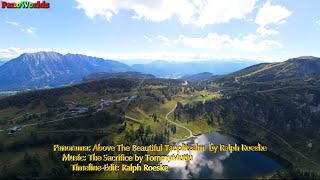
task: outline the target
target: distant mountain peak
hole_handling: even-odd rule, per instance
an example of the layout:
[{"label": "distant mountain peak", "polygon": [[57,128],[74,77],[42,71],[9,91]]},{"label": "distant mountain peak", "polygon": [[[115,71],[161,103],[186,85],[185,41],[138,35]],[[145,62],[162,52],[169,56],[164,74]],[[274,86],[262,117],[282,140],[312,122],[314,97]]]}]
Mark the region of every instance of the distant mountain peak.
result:
[{"label": "distant mountain peak", "polygon": [[40,55],[44,56],[57,55],[63,55],[57,52],[51,51],[38,51],[40,52],[32,53],[23,53],[22,55],[32,56],[37,55],[42,56]]},{"label": "distant mountain peak", "polygon": [[309,60],[320,60],[320,58],[319,57],[311,56],[299,56],[301,57],[292,58],[286,61],[292,61],[290,62],[294,61],[298,61]]},{"label": "distant mountain peak", "polygon": [[299,56],[301,57],[297,57],[297,59],[320,59],[318,57],[312,56]]},{"label": "distant mountain peak", "polygon": [[191,81],[197,82],[198,81],[204,81],[209,79],[213,77],[214,75],[212,73],[208,72],[201,72],[203,73],[199,73],[191,75],[184,76],[180,79]]},{"label": "distant mountain peak", "polygon": [[19,59],[24,61],[27,60],[45,60],[49,59],[56,60],[61,60],[63,56],[62,54],[56,52],[50,51],[46,52],[48,51],[39,51],[41,52],[31,53],[25,53],[21,54],[18,58],[15,59]]},{"label": "distant mountain peak", "polygon": [[167,63],[169,61],[163,60],[155,60],[150,63]]},{"label": "distant mountain peak", "polygon": [[83,78],[83,82],[86,82],[99,80],[115,78],[118,79],[125,79],[129,78],[134,79],[153,79],[157,78],[153,75],[151,74],[146,74],[139,72],[130,71],[126,72],[112,72],[114,73],[108,72],[100,72],[92,74],[89,75]]},{"label": "distant mountain peak", "polygon": [[218,81],[229,79],[228,83],[237,83],[264,82],[271,81],[288,79],[293,78],[299,78],[320,77],[320,58],[312,56],[300,56],[302,57],[292,58],[280,63],[265,63],[252,66],[236,72],[232,73],[221,78]]}]

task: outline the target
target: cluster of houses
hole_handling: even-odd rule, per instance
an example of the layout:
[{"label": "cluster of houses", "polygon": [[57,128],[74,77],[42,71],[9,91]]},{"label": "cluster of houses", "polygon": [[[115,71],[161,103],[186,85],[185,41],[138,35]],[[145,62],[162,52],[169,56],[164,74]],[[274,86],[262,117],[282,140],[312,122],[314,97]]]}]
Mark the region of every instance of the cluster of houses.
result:
[{"label": "cluster of houses", "polygon": [[109,99],[107,100],[106,100],[101,99],[101,100],[105,106],[106,104],[107,106],[112,104],[113,103],[118,103],[126,101],[129,101],[137,98],[137,96],[135,95],[133,96],[129,96],[116,100],[113,101]]},{"label": "cluster of houses", "polygon": [[68,112],[69,115],[72,116],[76,116],[80,114],[86,113],[90,110],[88,108],[84,107],[77,107],[73,105],[69,105]]},{"label": "cluster of houses", "polygon": [[[81,114],[87,113],[89,110],[88,108],[84,107],[76,107],[76,105],[74,104],[70,104],[68,108],[68,114],[73,117],[78,115]],[[129,101],[137,98],[137,96],[135,95],[133,96],[129,96],[122,98],[121,99],[112,101],[113,100],[107,99],[108,100],[101,99],[102,104],[108,106],[112,104],[113,103],[118,103],[126,101]]]},{"label": "cluster of houses", "polygon": [[122,99],[125,101],[129,101],[137,98],[137,96],[135,94],[134,96],[129,96]]},{"label": "cluster of houses", "polygon": [[113,101],[109,99],[107,100],[100,99],[102,100],[100,101],[102,101],[104,105],[108,106],[112,104],[113,102]]},{"label": "cluster of houses", "polygon": [[[74,104],[70,104],[68,107],[68,112],[69,116],[73,116],[71,117],[77,116],[81,114],[87,113],[89,110],[89,108],[85,107],[78,107]],[[137,96],[135,95],[133,96],[129,96],[122,98],[118,100],[113,100],[115,101],[109,100],[111,99],[105,100],[101,99],[101,101],[104,105],[108,106],[112,104],[113,103],[117,103],[127,101],[129,101],[137,98]],[[11,128],[7,129],[9,135],[14,134],[18,131],[22,130],[22,126],[20,125],[18,125]],[[29,115],[28,113],[27,115]]]}]

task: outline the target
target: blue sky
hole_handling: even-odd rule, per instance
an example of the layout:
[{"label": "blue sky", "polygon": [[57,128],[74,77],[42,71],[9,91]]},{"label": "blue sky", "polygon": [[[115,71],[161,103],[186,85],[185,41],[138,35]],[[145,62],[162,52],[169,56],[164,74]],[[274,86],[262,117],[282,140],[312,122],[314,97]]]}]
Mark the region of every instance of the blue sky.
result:
[{"label": "blue sky", "polygon": [[269,61],[282,61],[292,57],[308,55],[320,56],[319,46],[320,38],[320,1],[314,0],[303,1],[299,0],[271,0],[267,1],[249,0],[130,0],[47,0],[51,4],[49,9],[0,9],[0,30],[2,35],[0,46],[0,59],[13,58],[24,52],[49,51],[55,51],[63,53],[78,53],[119,60],[128,59],[154,60],[159,59],[180,61],[214,59],[247,59]]}]

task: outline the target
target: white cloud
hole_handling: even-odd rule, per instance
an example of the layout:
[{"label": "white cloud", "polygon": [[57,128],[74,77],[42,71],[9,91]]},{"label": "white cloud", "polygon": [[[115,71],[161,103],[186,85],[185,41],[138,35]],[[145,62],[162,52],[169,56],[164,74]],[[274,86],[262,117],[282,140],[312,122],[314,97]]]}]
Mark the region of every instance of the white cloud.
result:
[{"label": "white cloud", "polygon": [[88,17],[93,18],[100,16],[104,17],[107,21],[111,21],[112,17],[117,14],[122,10],[131,10],[136,14],[131,18],[138,19],[142,19],[155,22],[165,21],[176,17],[181,24],[192,24],[203,28],[204,27],[209,24],[226,23],[233,19],[245,19],[246,15],[252,12],[255,6],[257,0],[226,0],[222,1],[218,0],[152,0],[93,0],[89,1],[85,0],[76,0],[78,4],[77,8],[83,10]]},{"label": "white cloud", "polygon": [[179,35],[178,39],[173,40],[169,40],[166,36],[161,35],[159,39],[161,39],[167,43],[176,44],[182,44],[186,46],[190,47],[194,49],[210,49],[212,50],[235,51],[258,52],[274,48],[282,48],[282,44],[279,42],[271,40],[263,40],[265,39],[260,40],[258,35],[250,34],[241,38],[233,38],[228,35],[224,34],[221,35],[216,33],[209,33],[204,37],[191,37],[183,35]]},{"label": "white cloud", "polygon": [[157,39],[161,39],[160,40],[168,42],[169,40],[166,36],[162,35],[158,35],[157,38]]},{"label": "white cloud", "polygon": [[5,48],[1,49],[0,47],[0,58],[10,59],[15,58],[24,53],[33,53],[41,51],[53,51],[50,49],[41,48],[27,49],[22,49],[14,47],[8,47],[10,48]]},{"label": "white cloud", "polygon": [[275,23],[284,23],[286,18],[290,16],[292,14],[285,6],[277,5],[271,5],[270,2],[268,2],[264,4],[259,10],[256,17],[255,22],[256,23],[263,27],[270,24]]},{"label": "white cloud", "polygon": [[320,30],[320,20],[315,20],[312,22],[313,24],[316,28],[316,30]]},{"label": "white cloud", "polygon": [[6,21],[7,24],[14,26],[20,26],[20,23],[12,21]]},{"label": "white cloud", "polygon": [[245,19],[246,15],[251,13],[255,7],[256,1],[257,0],[241,0],[243,1],[235,0],[226,0],[222,1],[218,0],[210,0],[206,1],[198,0],[194,0],[196,14],[192,17],[197,17],[193,23],[203,28],[204,27],[209,24],[226,23],[233,19]]},{"label": "white cloud", "polygon": [[165,44],[163,45],[170,46],[171,46],[171,42],[168,37],[167,37],[163,35],[158,35],[156,38],[160,40]]},{"label": "white cloud", "polygon": [[271,29],[268,29],[264,27],[260,26],[259,28],[258,26],[257,33],[263,36],[268,35],[275,35],[279,34],[279,31]]},{"label": "white cloud", "polygon": [[150,44],[153,40],[151,38],[145,35],[144,34],[144,37]]},{"label": "white cloud", "polygon": [[262,35],[271,35],[278,34],[279,32],[275,30],[265,28],[269,25],[273,25],[282,24],[286,22],[286,17],[287,19],[290,15],[291,17],[292,12],[288,10],[285,6],[277,5],[270,5],[272,4],[268,1],[259,9],[257,15],[254,22],[260,26],[257,30],[257,33],[259,33]]},{"label": "white cloud", "polygon": [[36,37],[35,30],[37,30],[37,28],[30,26],[27,27],[23,25],[20,23],[12,21],[6,21],[7,24],[18,27],[20,31],[33,36]]},{"label": "white cloud", "polygon": [[20,29],[21,31],[34,36],[36,35],[35,32],[36,29],[38,29],[33,27],[30,27],[26,28],[22,28]]}]

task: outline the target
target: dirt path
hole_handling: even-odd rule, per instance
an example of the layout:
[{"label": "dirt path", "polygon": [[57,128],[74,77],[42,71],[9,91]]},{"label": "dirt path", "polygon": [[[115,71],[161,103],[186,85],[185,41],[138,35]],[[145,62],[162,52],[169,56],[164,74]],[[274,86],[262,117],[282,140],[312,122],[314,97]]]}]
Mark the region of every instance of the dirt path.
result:
[{"label": "dirt path", "polygon": [[[43,122],[39,122],[31,124],[22,125],[21,127],[23,128],[33,126],[35,126],[42,123],[47,124],[56,122],[63,121],[69,119],[71,119],[81,117],[85,117],[91,115],[89,114],[83,114],[85,115],[81,115],[73,117],[63,118],[49,121]],[[100,108],[96,111],[92,114],[95,114],[99,112],[103,109],[103,103],[101,103],[100,106]]]},{"label": "dirt path", "polygon": [[272,134],[278,138],[283,142],[295,152],[308,161],[317,166],[320,167],[320,164],[317,163],[305,156],[297,150],[292,147],[289,143],[277,134],[273,132],[261,125],[255,122],[247,120],[242,120],[253,124],[254,124],[258,126],[268,132]]},{"label": "dirt path", "polygon": [[182,125],[172,121],[168,118],[169,114],[170,114],[176,109],[177,105],[177,102],[175,106],[170,112],[169,111],[166,115],[166,119],[167,121],[180,127],[187,130],[189,133],[189,137],[188,137],[184,139],[180,139],[182,140],[191,139],[189,138],[194,138],[195,137],[192,132],[191,130],[186,127]]},{"label": "dirt path", "polygon": [[[89,114],[83,114],[85,115],[81,115],[73,117],[64,118],[53,120],[42,122],[44,121],[30,124],[21,125],[22,128],[31,127],[29,126],[34,126],[44,123],[42,124],[46,124],[53,123],[63,121],[69,119],[71,119],[79,117],[85,117],[91,115]],[[103,109],[104,105],[103,107],[103,103],[101,103],[99,109],[96,109],[98,110],[92,113],[95,114],[99,112]],[[4,131],[6,130],[0,130],[0,132]],[[17,118],[19,118],[18,116]]]}]

